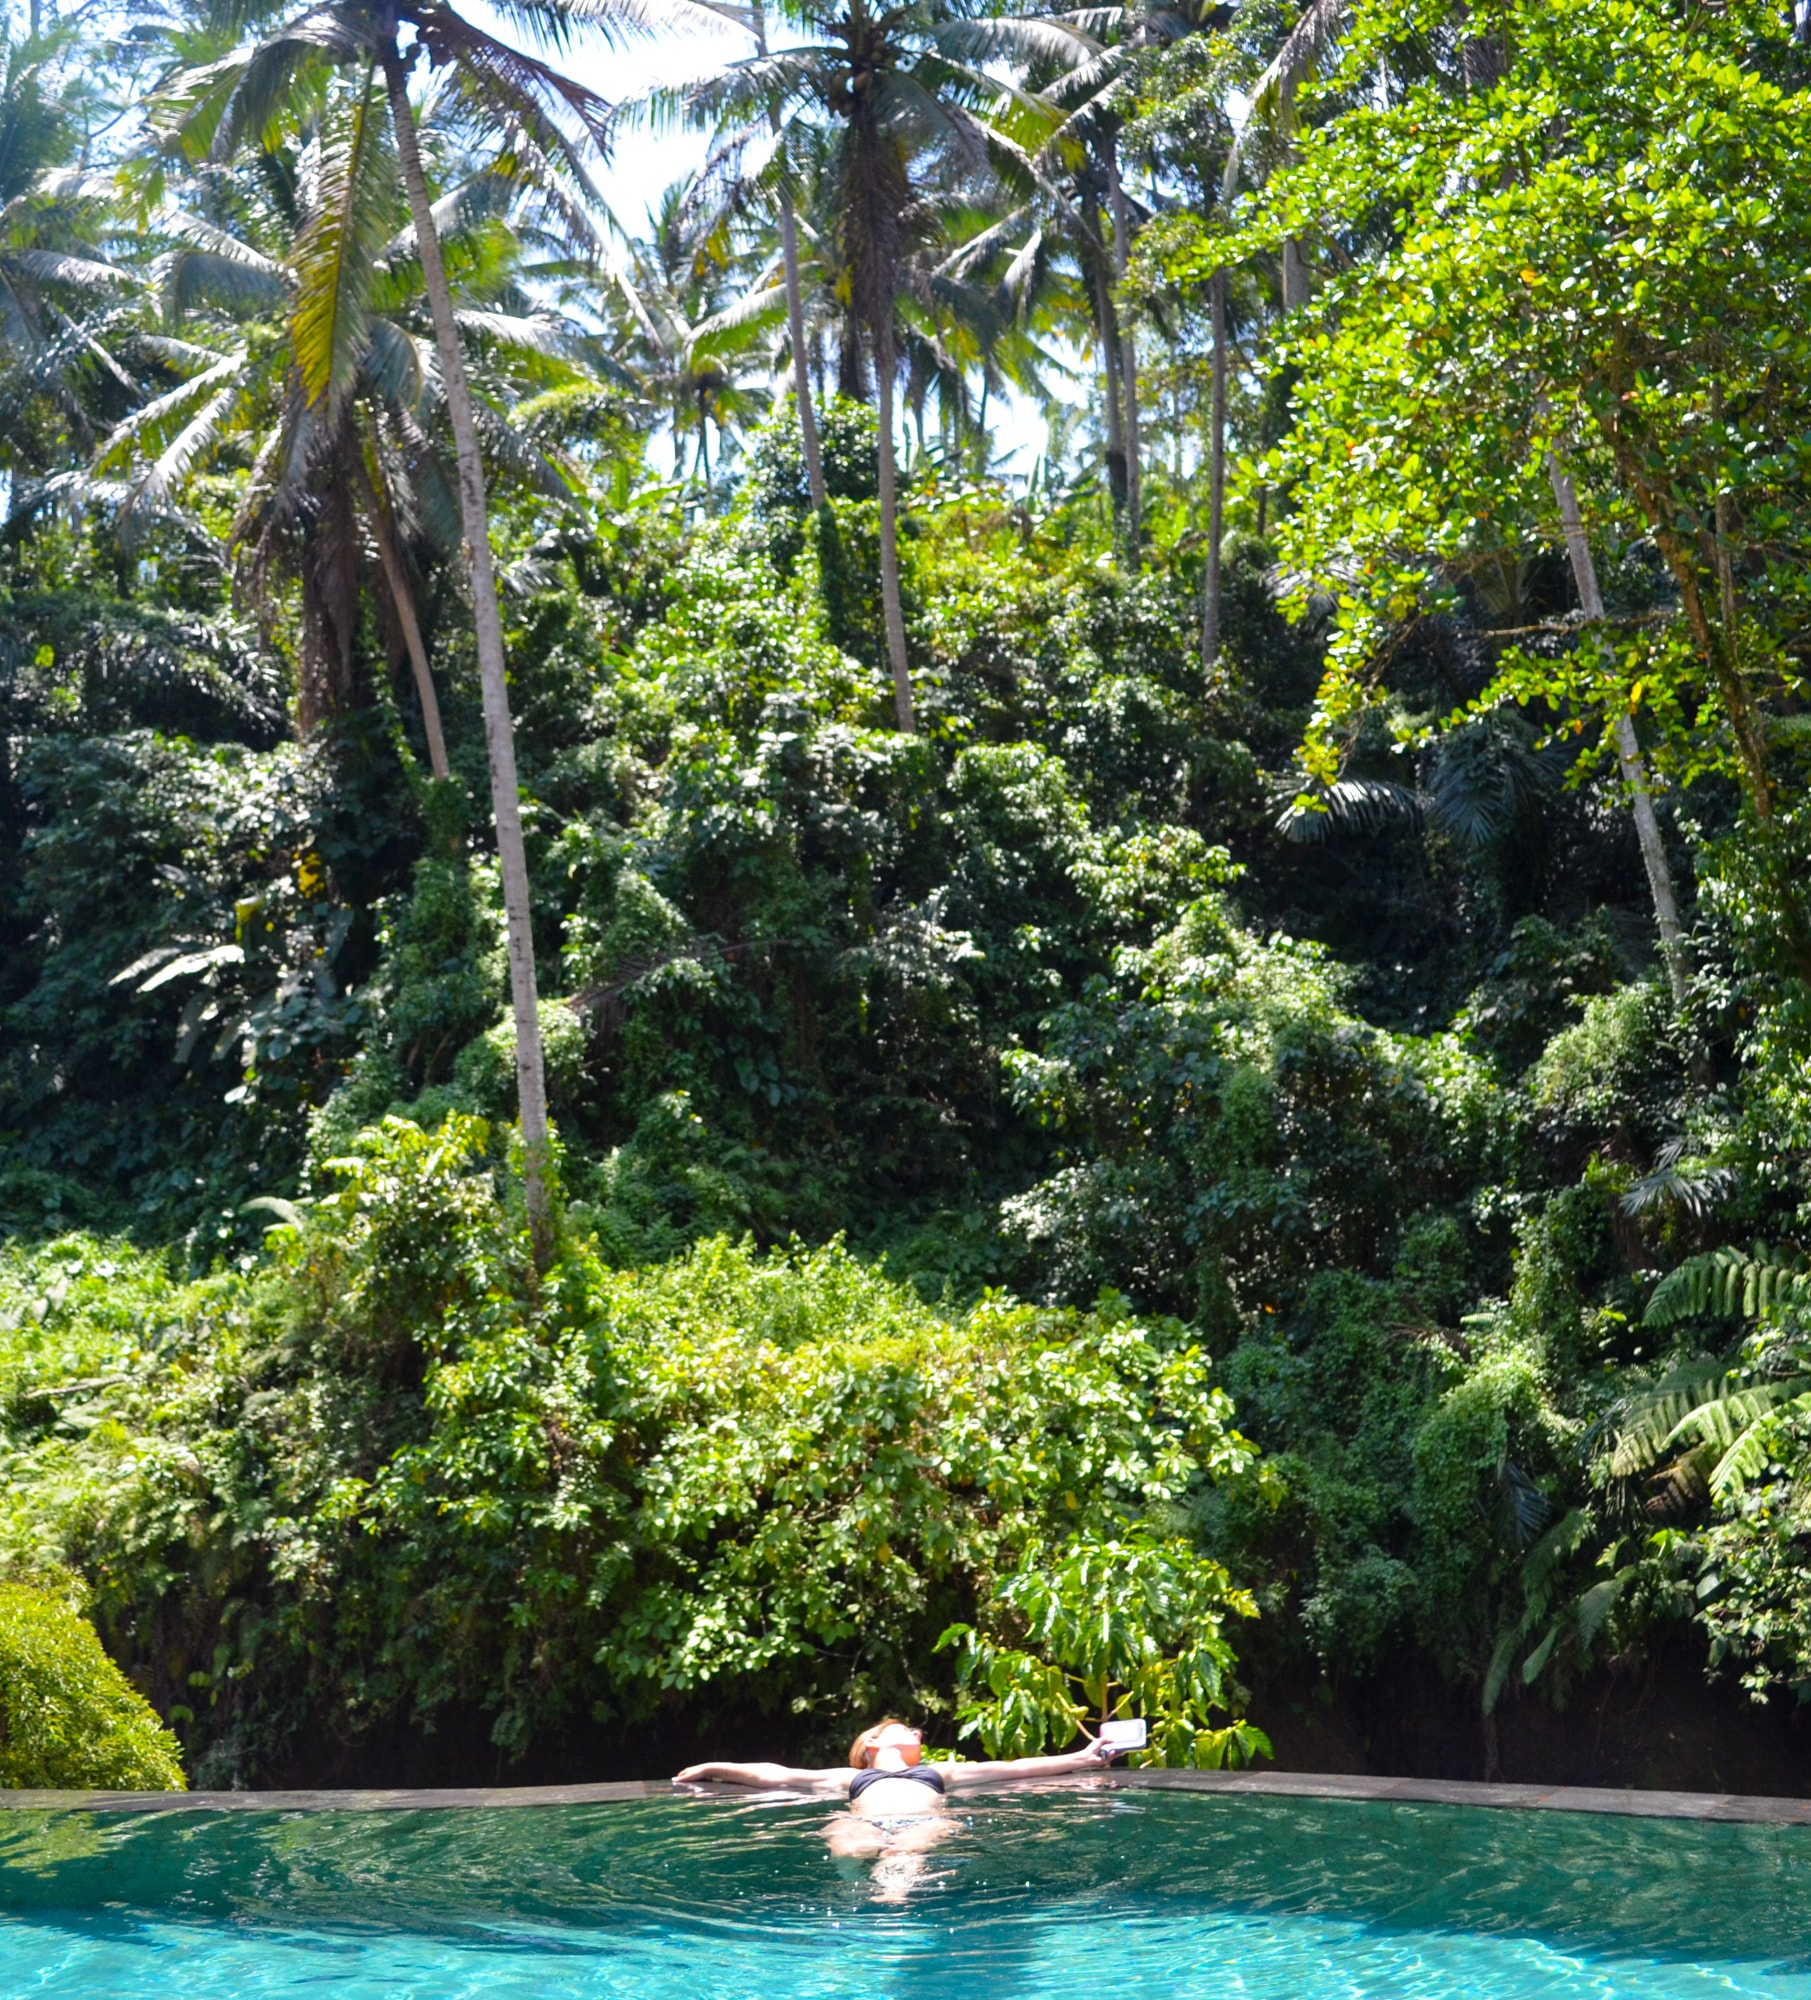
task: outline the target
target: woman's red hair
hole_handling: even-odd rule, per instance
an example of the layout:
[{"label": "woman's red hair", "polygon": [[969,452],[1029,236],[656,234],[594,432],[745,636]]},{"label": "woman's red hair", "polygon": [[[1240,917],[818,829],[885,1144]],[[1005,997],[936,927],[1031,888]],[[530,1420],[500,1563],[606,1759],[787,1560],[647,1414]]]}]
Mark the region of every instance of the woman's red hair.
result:
[{"label": "woman's red hair", "polygon": [[851,1766],[857,1769],[868,1769],[876,1752],[879,1736],[889,1727],[904,1726],[897,1718],[887,1718],[861,1731],[852,1744],[849,1759]]}]

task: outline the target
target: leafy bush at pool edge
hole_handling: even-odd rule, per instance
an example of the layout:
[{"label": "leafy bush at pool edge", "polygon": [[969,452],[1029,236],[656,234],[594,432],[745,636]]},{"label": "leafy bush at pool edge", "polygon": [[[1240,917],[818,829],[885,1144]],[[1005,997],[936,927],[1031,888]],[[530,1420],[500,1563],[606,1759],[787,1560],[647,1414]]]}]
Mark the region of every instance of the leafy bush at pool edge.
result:
[{"label": "leafy bush at pool edge", "polygon": [[0,1583],[0,1785],[7,1789],[186,1790],[186,1782],[175,1741],[148,1704],[106,1654],[92,1626],[49,1594],[18,1583]]}]

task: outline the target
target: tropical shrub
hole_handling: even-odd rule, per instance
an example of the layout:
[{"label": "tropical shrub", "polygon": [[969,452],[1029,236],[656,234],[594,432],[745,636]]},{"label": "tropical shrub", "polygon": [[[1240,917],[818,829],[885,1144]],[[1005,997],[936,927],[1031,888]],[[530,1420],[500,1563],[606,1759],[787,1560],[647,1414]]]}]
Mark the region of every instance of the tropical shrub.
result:
[{"label": "tropical shrub", "polygon": [[1066,1746],[1081,1727],[1131,1715],[1147,1721],[1149,1747],[1132,1755],[1136,1764],[1217,1769],[1271,1753],[1267,1736],[1241,1717],[1217,1720],[1243,1693],[1232,1681],[1233,1651],[1223,1632],[1228,1616],[1256,1616],[1250,1594],[1233,1586],[1226,1570],[1183,1540],[1141,1530],[1120,1538],[1080,1537],[1051,1552],[1033,1550],[996,1587],[985,1611],[985,1627],[953,1625],[938,1644],[960,1648],[959,1713],[963,1736],[976,1735],[990,1756],[1024,1756]]},{"label": "tropical shrub", "polygon": [[1003,1215],[1035,1252],[1047,1284],[1071,1297],[1104,1283],[1210,1321],[1229,1296],[1245,1313],[1272,1313],[1296,1300],[1314,1272],[1332,1267],[1387,1270],[1403,1228],[1456,1199],[1490,1159],[1502,1121],[1502,1091],[1458,1041],[1401,1039],[1372,1028],[1341,1005],[1341,974],[1314,946],[1256,937],[1237,923],[1224,896],[1208,895],[1147,949],[1130,948],[1047,1018],[1041,1049],[1013,1049],[1006,1059],[1015,1101],[1056,1135],[1063,1160],[1056,1174],[1007,1204]]},{"label": "tropical shrub", "polygon": [[107,1656],[92,1626],[50,1593],[15,1582],[0,1582],[0,1786],[13,1789],[181,1791],[186,1787],[178,1745],[146,1701]]},{"label": "tropical shrub", "polygon": [[[902,1701],[947,1713],[951,1693],[933,1646],[948,1625],[972,1618],[1002,1577],[1081,1536],[1112,1537],[1147,1515],[1183,1518],[1206,1491],[1255,1479],[1256,1457],[1188,1330],[1110,1299],[1088,1314],[987,1299],[963,1313],[937,1311],[836,1244],[771,1253],[719,1238],[645,1271],[611,1271],[572,1217],[560,1258],[537,1277],[516,1210],[497,1186],[484,1124],[455,1113],[434,1133],[391,1119],[335,1165],[336,1190],[272,1229],[267,1258],[252,1271],[181,1286],[143,1274],[144,1299],[125,1312],[75,1285],[14,1326],[21,1385],[10,1405],[6,1541],[86,1575],[112,1643],[151,1677],[211,1779],[267,1771],[303,1728],[344,1737],[478,1710],[501,1748],[516,1754],[579,1722],[695,1726],[725,1706],[774,1713],[799,1735],[828,1737],[858,1711]],[[93,1246],[69,1245],[65,1265],[101,1262]],[[77,1382],[53,1366],[58,1351],[80,1356]]]}]

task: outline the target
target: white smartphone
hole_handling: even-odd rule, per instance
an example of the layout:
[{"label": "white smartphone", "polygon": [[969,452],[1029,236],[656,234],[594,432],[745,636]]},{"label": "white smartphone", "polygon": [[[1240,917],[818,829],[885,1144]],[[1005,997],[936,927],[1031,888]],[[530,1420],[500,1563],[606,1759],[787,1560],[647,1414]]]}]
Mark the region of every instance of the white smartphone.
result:
[{"label": "white smartphone", "polygon": [[1142,1718],[1103,1721],[1098,1732],[1098,1740],[1104,1748],[1115,1754],[1147,1748],[1148,1734],[1146,1721]]}]

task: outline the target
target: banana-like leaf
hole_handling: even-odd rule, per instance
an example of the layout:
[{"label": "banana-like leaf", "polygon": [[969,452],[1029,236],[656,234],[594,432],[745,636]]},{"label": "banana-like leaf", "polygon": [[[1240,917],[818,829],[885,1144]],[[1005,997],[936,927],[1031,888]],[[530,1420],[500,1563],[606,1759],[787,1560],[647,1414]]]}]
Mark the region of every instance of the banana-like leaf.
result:
[{"label": "banana-like leaf", "polygon": [[1623,1592],[1626,1577],[1621,1574],[1601,1580],[1583,1593],[1576,1603],[1577,1628],[1581,1649],[1589,1648],[1602,1630],[1611,1611]]},{"label": "banana-like leaf", "polygon": [[1523,1684],[1532,1685],[1546,1665],[1556,1645],[1561,1630],[1557,1619],[1549,1628],[1541,1640],[1524,1661],[1522,1671]]},{"label": "banana-like leaf", "polygon": [[306,1218],[303,1209],[294,1202],[281,1197],[265,1195],[252,1198],[241,1205],[241,1214],[268,1212],[278,1219],[270,1227],[290,1227],[298,1230],[305,1226]]},{"label": "banana-like leaf", "polygon": [[158,946],[134,960],[110,979],[109,984],[116,986],[130,983],[154,968],[182,955],[189,947],[188,942]]},{"label": "banana-like leaf", "polygon": [[176,978],[210,970],[220,966],[244,963],[244,951],[237,943],[217,945],[198,952],[185,954],[167,963],[136,988],[138,995],[148,994]]}]

